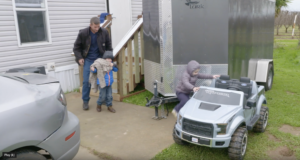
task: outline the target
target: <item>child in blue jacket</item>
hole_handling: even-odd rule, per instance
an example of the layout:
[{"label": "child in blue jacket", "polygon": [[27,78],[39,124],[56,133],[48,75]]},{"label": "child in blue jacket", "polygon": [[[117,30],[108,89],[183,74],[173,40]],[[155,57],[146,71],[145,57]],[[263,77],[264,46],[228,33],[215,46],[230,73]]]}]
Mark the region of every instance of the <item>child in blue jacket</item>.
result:
[{"label": "child in blue jacket", "polygon": [[[112,106],[112,99],[113,101],[112,92],[112,87],[111,87],[114,81],[113,75],[113,71],[115,72],[119,71],[115,63],[111,71],[105,73],[104,77],[106,85],[106,87],[102,88],[101,88],[99,84],[99,80],[97,77],[97,83],[100,91],[98,100],[97,101],[97,111],[100,112],[102,111],[101,107],[104,101],[106,101],[106,106],[107,106],[109,111],[113,113],[115,113],[116,112],[114,108]],[[109,62],[112,62],[113,58],[113,53],[110,51],[106,51],[103,56],[103,60],[104,59]],[[97,73],[97,68],[93,67],[91,67],[91,72],[93,73]]]}]

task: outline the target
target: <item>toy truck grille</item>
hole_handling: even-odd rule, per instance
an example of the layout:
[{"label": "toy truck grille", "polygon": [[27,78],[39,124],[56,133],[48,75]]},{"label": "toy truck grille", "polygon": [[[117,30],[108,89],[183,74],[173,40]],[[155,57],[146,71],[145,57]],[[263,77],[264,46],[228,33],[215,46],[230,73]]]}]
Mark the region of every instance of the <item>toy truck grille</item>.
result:
[{"label": "toy truck grille", "polygon": [[213,136],[213,125],[208,123],[199,122],[183,118],[183,131],[188,133],[204,137],[207,137],[212,138]]}]

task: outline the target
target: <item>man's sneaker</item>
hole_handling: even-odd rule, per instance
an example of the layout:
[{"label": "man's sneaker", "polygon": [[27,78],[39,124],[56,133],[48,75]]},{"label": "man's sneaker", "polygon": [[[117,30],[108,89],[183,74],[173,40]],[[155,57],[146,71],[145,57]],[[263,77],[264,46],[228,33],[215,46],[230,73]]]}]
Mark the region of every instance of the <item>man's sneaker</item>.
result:
[{"label": "man's sneaker", "polygon": [[84,110],[88,110],[89,108],[88,102],[84,102],[83,104],[83,108]]},{"label": "man's sneaker", "polygon": [[172,115],[173,114],[176,119],[177,117],[177,112],[174,108],[172,111]]}]

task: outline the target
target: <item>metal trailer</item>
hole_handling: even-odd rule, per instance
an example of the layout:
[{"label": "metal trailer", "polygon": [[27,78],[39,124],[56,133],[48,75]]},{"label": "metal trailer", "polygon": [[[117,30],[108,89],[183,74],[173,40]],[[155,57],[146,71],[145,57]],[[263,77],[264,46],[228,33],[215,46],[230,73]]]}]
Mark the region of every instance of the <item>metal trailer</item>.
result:
[{"label": "metal trailer", "polygon": [[[274,25],[275,9],[275,0],[143,0],[144,53],[144,60],[145,88],[154,94],[153,81],[157,82],[157,91],[164,96],[175,96],[176,85],[179,79],[177,76],[185,69],[186,65],[190,60],[197,60],[201,66],[200,73],[211,74],[228,75],[232,78],[248,77],[262,85],[264,85],[266,90],[271,89],[272,85],[274,72],[273,55]],[[210,85],[211,81],[202,79],[197,82],[197,86],[201,85],[206,86]],[[148,103],[147,106],[152,105],[157,106],[157,103]]]}]

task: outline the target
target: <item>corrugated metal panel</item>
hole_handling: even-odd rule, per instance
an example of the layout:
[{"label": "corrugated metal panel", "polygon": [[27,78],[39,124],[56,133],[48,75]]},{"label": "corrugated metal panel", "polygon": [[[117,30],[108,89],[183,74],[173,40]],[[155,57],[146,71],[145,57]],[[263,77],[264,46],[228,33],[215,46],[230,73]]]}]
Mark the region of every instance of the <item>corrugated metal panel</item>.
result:
[{"label": "corrugated metal panel", "polygon": [[[56,78],[60,83],[63,91],[66,92],[71,92],[75,90],[75,89],[79,89],[80,85],[80,82],[79,75],[75,70],[79,71],[78,70],[78,65],[68,65],[70,66],[61,67],[61,69],[58,67],[57,69],[63,70],[62,71],[48,72],[48,76],[49,75]],[[68,69],[62,69],[64,68],[70,68]]]},{"label": "corrugated metal panel", "polygon": [[45,65],[50,62],[55,62],[57,67],[65,65],[76,64],[74,60],[75,58],[71,55],[74,43],[79,30],[89,26],[89,22],[90,18],[98,15],[106,11],[106,0],[48,0],[48,7],[52,42],[51,44],[21,47],[18,46],[14,16],[11,0],[4,1],[0,0],[0,50],[0,72],[2,72],[15,67],[36,66]]},{"label": "corrugated metal panel", "polygon": [[132,23],[133,25],[136,21],[139,14],[140,16],[142,13],[142,0],[131,0],[131,4],[132,10],[131,8],[132,16]]}]

